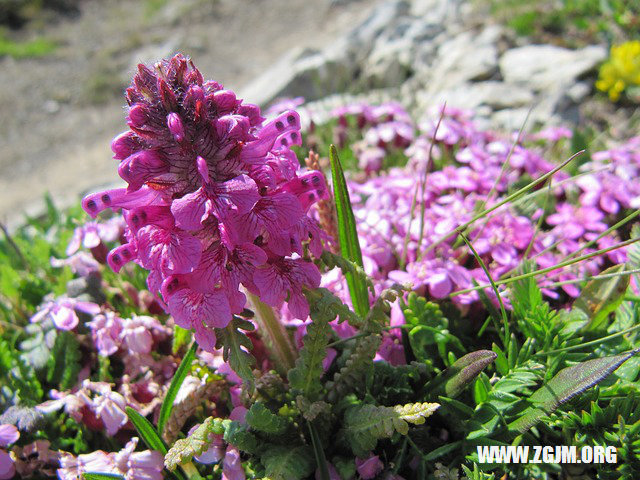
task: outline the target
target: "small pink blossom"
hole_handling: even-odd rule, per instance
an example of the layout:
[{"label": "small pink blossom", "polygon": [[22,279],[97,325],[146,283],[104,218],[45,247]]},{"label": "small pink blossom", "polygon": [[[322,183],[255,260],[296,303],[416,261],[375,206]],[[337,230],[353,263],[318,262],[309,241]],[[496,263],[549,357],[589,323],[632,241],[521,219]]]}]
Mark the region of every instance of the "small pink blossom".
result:
[{"label": "small pink blossom", "polygon": [[76,310],[93,315],[100,313],[101,309],[99,305],[91,302],[81,301],[71,298],[62,297],[52,301],[46,302],[37,313],[32,316],[30,320],[33,323],[41,322],[46,318],[51,318],[56,327],[62,330],[73,330],[79,322]]}]

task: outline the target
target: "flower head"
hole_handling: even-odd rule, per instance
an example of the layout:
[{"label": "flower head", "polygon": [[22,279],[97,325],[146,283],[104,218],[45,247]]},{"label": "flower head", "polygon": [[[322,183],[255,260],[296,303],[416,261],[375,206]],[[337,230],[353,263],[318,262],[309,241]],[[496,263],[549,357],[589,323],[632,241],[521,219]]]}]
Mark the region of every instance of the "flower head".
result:
[{"label": "flower head", "polygon": [[[324,177],[317,172],[299,173],[297,156],[289,147],[300,142],[300,117],[291,109],[266,122],[257,106],[245,103],[215,81],[205,81],[191,61],[180,54],[156,64],[152,69],[141,64],[127,93],[129,130],[114,139],[112,149],[119,163],[118,172],[128,187],[92,194],[83,199],[83,207],[93,218],[104,209],[123,209],[127,226],[125,232],[127,242],[111,251],[106,260],[116,272],[132,260],[149,271],[148,284],[151,292],[162,292],[168,310],[180,326],[195,329],[196,338],[205,349],[213,350],[215,343],[214,329],[226,327],[233,315],[241,312],[246,302],[241,286],[273,300],[283,300],[287,292],[291,292],[290,305],[295,315],[305,315],[309,308],[300,292],[301,285],[314,284],[319,275],[316,266],[291,254],[302,253],[301,243],[313,240],[318,225],[306,214],[310,206],[328,195]],[[264,290],[265,272],[280,271],[284,264],[287,272],[305,272],[302,284],[283,283],[275,294]],[[318,238],[310,248],[318,254]]]}]

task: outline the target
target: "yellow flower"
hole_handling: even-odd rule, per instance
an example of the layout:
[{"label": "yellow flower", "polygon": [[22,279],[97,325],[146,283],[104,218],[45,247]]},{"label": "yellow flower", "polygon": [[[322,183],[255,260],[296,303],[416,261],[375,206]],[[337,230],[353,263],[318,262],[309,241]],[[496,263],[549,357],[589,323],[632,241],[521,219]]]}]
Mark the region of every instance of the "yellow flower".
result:
[{"label": "yellow flower", "polygon": [[640,86],[640,41],[630,41],[619,45],[611,46],[610,59],[601,66],[596,87],[600,90],[608,93],[609,97],[612,101],[617,101],[628,86]]}]

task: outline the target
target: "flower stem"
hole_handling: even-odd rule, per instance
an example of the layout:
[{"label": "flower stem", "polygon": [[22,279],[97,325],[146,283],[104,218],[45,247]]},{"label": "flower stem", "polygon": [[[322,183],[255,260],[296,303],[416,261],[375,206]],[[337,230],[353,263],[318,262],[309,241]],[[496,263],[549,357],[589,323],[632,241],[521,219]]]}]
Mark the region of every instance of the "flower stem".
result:
[{"label": "flower stem", "polygon": [[276,368],[283,374],[294,367],[297,354],[290,341],[287,333],[284,327],[279,321],[272,307],[264,303],[255,295],[247,291],[246,294],[253,307],[255,314],[255,319],[259,326],[263,338],[276,365]]},{"label": "flower stem", "polygon": [[181,464],[181,467],[183,471],[186,475],[189,480],[202,480],[202,477],[200,476],[198,471],[192,462],[189,462]]}]

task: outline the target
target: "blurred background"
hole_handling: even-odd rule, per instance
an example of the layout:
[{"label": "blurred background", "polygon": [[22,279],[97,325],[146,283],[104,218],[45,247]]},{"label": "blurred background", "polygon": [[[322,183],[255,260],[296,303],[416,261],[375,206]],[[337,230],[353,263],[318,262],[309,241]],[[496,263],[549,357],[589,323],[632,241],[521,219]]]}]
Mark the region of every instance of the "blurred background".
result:
[{"label": "blurred background", "polygon": [[217,80],[249,102],[267,106],[280,97],[303,97],[318,113],[355,97],[397,99],[417,117],[445,101],[451,106],[473,109],[480,121],[494,128],[517,130],[528,116],[527,128],[550,124],[584,125],[607,132],[612,138],[628,136],[637,125],[637,94],[632,85],[616,98],[604,82],[597,89],[598,70],[608,57],[611,45],[638,39],[640,1],[627,0],[227,0],[0,0],[0,222],[12,224],[43,207],[42,196],[48,191],[59,206],[76,202],[82,193],[118,181],[116,167],[109,148],[111,138],[125,129],[123,93],[139,62],[151,63],[180,51],[192,57],[205,78]]}]

